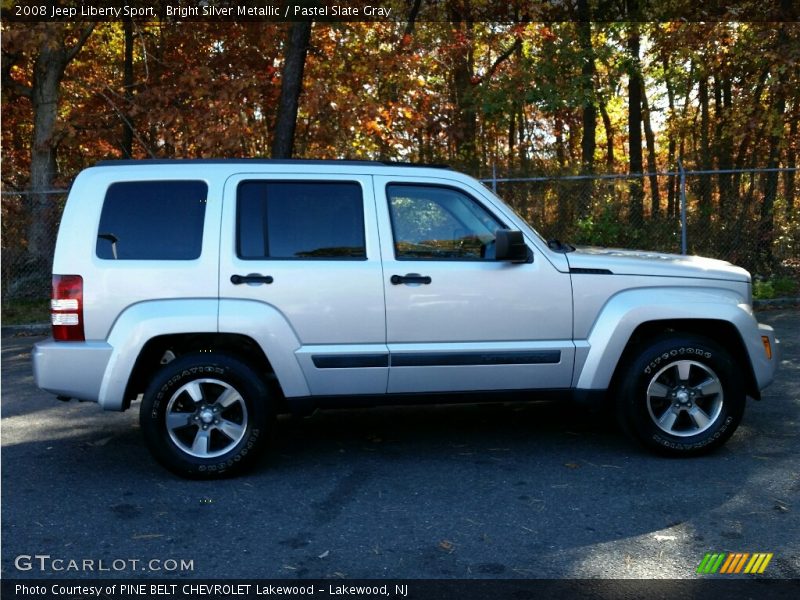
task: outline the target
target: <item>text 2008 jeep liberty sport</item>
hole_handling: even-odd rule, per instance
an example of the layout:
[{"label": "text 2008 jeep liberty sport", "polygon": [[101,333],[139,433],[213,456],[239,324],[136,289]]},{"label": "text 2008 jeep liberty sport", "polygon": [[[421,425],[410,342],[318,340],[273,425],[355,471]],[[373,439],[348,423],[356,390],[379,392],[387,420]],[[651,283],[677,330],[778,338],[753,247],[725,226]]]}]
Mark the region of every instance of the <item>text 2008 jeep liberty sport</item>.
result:
[{"label": "text 2008 jeep liberty sport", "polygon": [[188,160],[107,162],[81,172],[73,184],[62,219],[54,259],[52,311],[53,339],[35,345],[33,360],[36,385],[61,397],[95,401],[108,410],[124,410],[142,393],[140,420],[147,446],[164,466],[183,476],[208,477],[238,471],[253,461],[276,414],[347,405],[352,402],[475,401],[505,397],[499,392],[604,401],[628,433],[650,449],[673,455],[695,455],[722,445],[741,421],[747,396],[756,397],[774,379],[778,347],[772,328],[756,323],[751,306],[751,279],[747,272],[722,261],[674,255],[571,247],[547,242],[478,181],[449,169],[355,161]]}]

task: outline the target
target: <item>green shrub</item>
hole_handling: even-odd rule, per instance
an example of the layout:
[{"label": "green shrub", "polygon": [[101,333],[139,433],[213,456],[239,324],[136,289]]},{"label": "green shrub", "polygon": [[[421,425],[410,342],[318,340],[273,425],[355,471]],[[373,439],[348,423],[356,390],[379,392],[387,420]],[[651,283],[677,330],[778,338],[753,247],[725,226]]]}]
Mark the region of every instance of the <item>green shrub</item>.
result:
[{"label": "green shrub", "polygon": [[771,275],[768,279],[758,278],[754,279],[753,284],[753,296],[757,299],[770,299],[782,297],[793,296],[797,291],[797,283],[793,278],[781,275]]}]

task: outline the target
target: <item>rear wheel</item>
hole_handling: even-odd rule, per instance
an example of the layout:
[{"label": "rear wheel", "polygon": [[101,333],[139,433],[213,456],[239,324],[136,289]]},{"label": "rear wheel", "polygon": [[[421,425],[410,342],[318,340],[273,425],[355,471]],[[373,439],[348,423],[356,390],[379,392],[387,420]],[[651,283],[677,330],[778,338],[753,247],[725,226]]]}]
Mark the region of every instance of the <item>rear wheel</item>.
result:
[{"label": "rear wheel", "polygon": [[267,388],[259,375],[245,363],[226,355],[209,353],[186,355],[170,362],[158,373],[145,392],[140,413],[140,422],[146,443],[151,452],[160,463],[178,475],[193,478],[210,478],[233,474],[246,468],[252,463],[266,439],[271,418]]},{"label": "rear wheel", "polygon": [[742,419],[746,400],[742,378],[730,354],[715,342],[699,336],[674,334],[661,338],[638,350],[625,372],[618,389],[617,406],[618,419],[624,430],[649,449],[672,456],[687,456],[703,454],[724,444],[734,432]]}]

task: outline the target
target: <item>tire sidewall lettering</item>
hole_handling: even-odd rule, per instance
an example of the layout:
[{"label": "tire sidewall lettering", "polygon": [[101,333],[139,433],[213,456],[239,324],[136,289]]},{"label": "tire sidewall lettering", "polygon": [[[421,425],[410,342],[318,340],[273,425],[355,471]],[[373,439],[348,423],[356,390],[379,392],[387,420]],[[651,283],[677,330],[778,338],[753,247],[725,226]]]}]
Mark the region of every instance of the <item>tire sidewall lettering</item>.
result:
[{"label": "tire sidewall lettering", "polygon": [[701,449],[717,441],[725,432],[733,421],[733,417],[728,416],[715,432],[704,439],[691,444],[679,444],[665,438],[658,433],[653,433],[652,440],[666,448],[680,450],[696,450]]},{"label": "tire sidewall lettering", "polygon": [[664,352],[655,358],[644,368],[643,373],[649,375],[659,370],[664,363],[670,360],[680,359],[686,357],[698,358],[708,360],[714,360],[712,352],[700,348],[690,347],[681,347]]}]

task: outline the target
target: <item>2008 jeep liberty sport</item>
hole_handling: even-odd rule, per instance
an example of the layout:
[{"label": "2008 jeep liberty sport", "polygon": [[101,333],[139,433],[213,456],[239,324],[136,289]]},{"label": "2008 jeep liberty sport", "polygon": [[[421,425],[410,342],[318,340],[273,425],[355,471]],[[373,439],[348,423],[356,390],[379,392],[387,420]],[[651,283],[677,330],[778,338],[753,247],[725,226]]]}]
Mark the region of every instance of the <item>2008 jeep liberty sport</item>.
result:
[{"label": "2008 jeep liberty sport", "polygon": [[502,393],[605,403],[630,435],[652,450],[671,455],[697,455],[722,445],[741,422],[747,396],[756,397],[774,379],[779,346],[770,327],[756,323],[751,306],[751,278],[745,270],[713,259],[618,250],[584,249],[548,243],[480,182],[450,169],[356,161],[152,160],[105,162],[79,173],[69,194],[55,249],[52,306],[53,338],[36,345],[33,358],[36,385],[63,398],[97,401],[105,410],[125,410],[141,394],[140,422],[147,446],[162,465],[185,477],[211,477],[238,471],[249,465],[266,440],[275,414],[363,403],[481,401],[505,397]]}]

